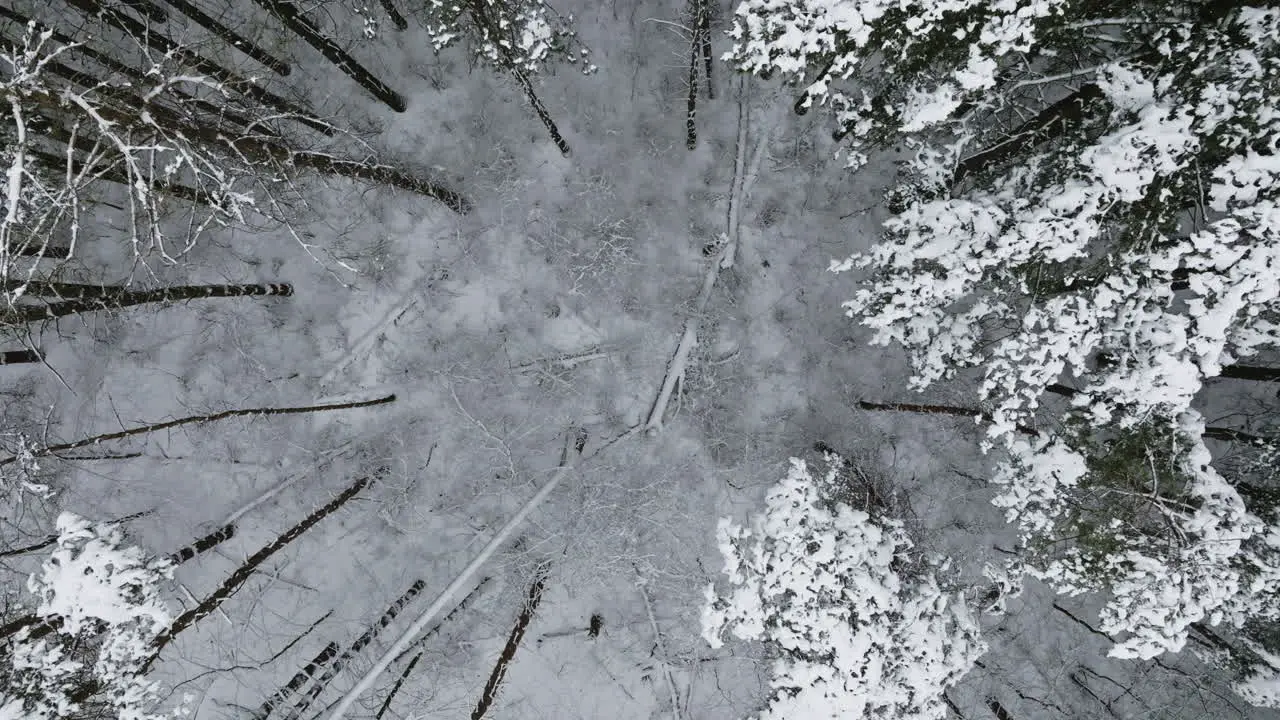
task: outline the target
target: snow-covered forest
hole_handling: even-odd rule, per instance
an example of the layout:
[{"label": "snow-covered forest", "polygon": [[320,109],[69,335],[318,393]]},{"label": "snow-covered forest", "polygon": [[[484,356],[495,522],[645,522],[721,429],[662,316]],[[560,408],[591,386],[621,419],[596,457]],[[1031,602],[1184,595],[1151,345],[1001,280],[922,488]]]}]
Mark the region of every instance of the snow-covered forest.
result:
[{"label": "snow-covered forest", "polygon": [[0,0],[0,504],[0,720],[391,720],[551,718],[674,720],[1280,718],[1280,9],[1274,0],[124,0]]}]

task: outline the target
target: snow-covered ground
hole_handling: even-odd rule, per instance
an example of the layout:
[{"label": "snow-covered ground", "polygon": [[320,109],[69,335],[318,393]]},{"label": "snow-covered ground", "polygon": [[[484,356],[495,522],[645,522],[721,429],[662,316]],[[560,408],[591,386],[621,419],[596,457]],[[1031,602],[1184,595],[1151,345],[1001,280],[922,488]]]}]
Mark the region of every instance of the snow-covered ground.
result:
[{"label": "snow-covered ground", "polygon": [[[718,63],[715,100],[699,99],[697,149],[685,149],[684,107],[688,44],[674,28],[682,4],[615,1],[578,7],[577,26],[601,71],[587,78],[568,68],[543,78],[537,89],[575,152],[562,158],[514,85],[452,52],[436,56],[417,27],[365,41],[348,27],[353,52],[409,99],[406,113],[387,112],[307,48],[290,44],[301,73],[287,81],[346,124],[377,129],[364,138],[387,161],[437,173],[476,203],[468,217],[394,189],[319,182],[297,225],[319,261],[282,233],[225,232],[196,249],[180,273],[184,282],[291,282],[293,298],[230,300],[124,313],[45,341],[53,369],[3,368],[8,386],[30,385],[29,406],[49,411],[49,435],[67,439],[198,412],[396,395],[396,402],[362,410],[222,421],[123,443],[141,458],[64,462],[60,505],[97,520],[153,510],[128,526],[131,539],[158,552],[183,545],[288,479],[293,481],[242,515],[235,538],[177,570],[183,591],[202,598],[250,554],[360,477],[385,469],[374,486],[268,562],[264,572],[166,651],[157,676],[176,692],[194,694],[194,720],[248,716],[330,642],[350,643],[417,579],[426,589],[376,641],[356,656],[302,717],[321,716],[558,466],[566,430],[588,430],[583,461],[479,575],[490,578],[461,610],[386,672],[355,715],[370,718],[413,654],[425,652],[396,697],[390,718],[447,718],[472,712],[541,562],[551,563],[544,595],[487,718],[737,718],[758,709],[768,664],[760,646],[712,649],[699,636],[703,588],[719,574],[715,520],[754,511],[792,455],[809,456],[816,440],[880,466],[913,510],[907,525],[922,546],[954,557],[961,582],[980,582],[979,570],[1010,538],[990,500],[972,426],[963,420],[865,413],[856,402],[908,398],[900,356],[877,347],[839,309],[859,278],[827,273],[828,262],[874,243],[890,157],[850,176],[820,120],[792,115],[786,89],[730,76]],[[965,717],[990,717],[993,697],[1013,717],[1267,717],[1209,685],[1191,657],[1163,660],[1170,669],[1104,659],[1106,643],[1057,609],[1044,589],[1031,586],[1006,617],[986,622],[991,651],[951,695]],[[647,423],[690,322],[697,332],[657,433],[632,432]],[[717,271],[703,249],[722,235],[736,244],[733,266]],[[1062,607],[1088,620],[1090,607],[1059,598]],[[704,308],[697,301],[710,270],[715,279]],[[593,614],[603,621],[597,638],[587,634]]]}]

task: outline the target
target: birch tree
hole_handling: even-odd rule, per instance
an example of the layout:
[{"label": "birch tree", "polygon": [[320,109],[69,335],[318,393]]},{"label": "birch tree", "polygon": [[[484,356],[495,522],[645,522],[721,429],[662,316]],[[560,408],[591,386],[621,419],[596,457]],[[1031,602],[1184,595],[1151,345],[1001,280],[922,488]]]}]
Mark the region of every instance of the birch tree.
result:
[{"label": "birch tree", "polygon": [[[908,353],[917,390],[954,378],[967,367],[979,369],[988,448],[999,445],[1006,453],[995,474],[999,504],[1021,531],[1030,571],[1065,592],[1105,592],[1101,629],[1120,636],[1114,656],[1146,658],[1182,648],[1195,627],[1234,629],[1278,617],[1277,518],[1216,469],[1195,398],[1224,367],[1276,346],[1280,212],[1276,203],[1280,11],[1267,2],[902,2],[882,0],[749,0],[738,7],[730,59],[742,70],[794,82],[799,113],[823,107],[849,145],[849,163],[859,167],[877,147],[898,146],[910,151],[903,178],[891,192],[884,239],[872,250],[832,264],[832,270],[867,269],[870,279],[845,308],[873,331],[873,343],[901,345]],[[1054,384],[1072,388],[1066,403],[1043,397]]]}]

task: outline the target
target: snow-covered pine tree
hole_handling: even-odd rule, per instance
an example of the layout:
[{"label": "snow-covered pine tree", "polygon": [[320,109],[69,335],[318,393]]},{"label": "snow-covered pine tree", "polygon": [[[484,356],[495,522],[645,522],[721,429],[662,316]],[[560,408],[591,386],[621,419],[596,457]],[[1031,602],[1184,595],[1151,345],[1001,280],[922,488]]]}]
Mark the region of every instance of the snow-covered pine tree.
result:
[{"label": "snow-covered pine tree", "polygon": [[95,525],[73,514],[65,512],[58,517],[56,547],[28,582],[28,589],[34,596],[34,613],[55,630],[34,636],[32,625],[2,639],[4,660],[0,665],[0,720],[49,720],[83,714],[92,708],[123,720],[157,720],[165,715],[155,711],[156,689],[138,671],[152,652],[154,642],[172,621],[162,590],[172,570],[170,561],[150,559],[140,548],[126,545],[118,525]]},{"label": "snow-covered pine tree", "polygon": [[570,149],[544,105],[535,92],[532,79],[554,60],[580,66],[584,74],[591,74],[597,69],[590,61],[588,51],[578,40],[572,26],[573,18],[560,16],[543,0],[427,0],[422,15],[426,29],[437,52],[460,41],[482,62],[510,75],[517,83],[562,153],[569,156]]},{"label": "snow-covered pine tree", "polygon": [[972,667],[986,648],[962,598],[942,591],[930,569],[907,572],[914,563],[907,553],[912,546],[900,523],[833,501],[841,468],[835,461],[817,478],[804,461],[793,458],[787,476],[769,490],[764,512],[753,517],[748,528],[722,518],[717,532],[730,588],[725,595],[708,586],[702,634],[713,647],[721,646],[725,631],[742,640],[764,640],[777,655],[772,667],[772,696],[760,719],[885,717],[900,720],[942,719],[947,712],[942,693]]},{"label": "snow-covered pine tree", "polygon": [[[1275,345],[1280,333],[1280,12],[1275,2],[1006,0],[746,0],[737,11],[731,60],[748,73],[779,76],[799,84],[797,111],[827,106],[858,164],[868,149],[893,145],[912,150],[905,179],[892,193],[884,240],[869,252],[832,264],[835,271],[868,268],[872,277],[846,308],[874,331],[874,343],[904,346],[919,390],[969,367],[982,369],[981,398],[990,405],[989,441],[1003,442],[1009,457],[997,471],[998,503],[1022,529],[1032,571],[1066,592],[1109,591],[1101,629],[1125,635],[1112,654],[1145,658],[1181,648],[1192,630],[1274,620],[1280,612],[1279,530],[1271,507],[1259,507],[1214,466],[1194,399],[1223,367]],[[1065,406],[1049,407],[1057,424],[1030,437],[1024,432],[1052,384],[1075,386]]]}]

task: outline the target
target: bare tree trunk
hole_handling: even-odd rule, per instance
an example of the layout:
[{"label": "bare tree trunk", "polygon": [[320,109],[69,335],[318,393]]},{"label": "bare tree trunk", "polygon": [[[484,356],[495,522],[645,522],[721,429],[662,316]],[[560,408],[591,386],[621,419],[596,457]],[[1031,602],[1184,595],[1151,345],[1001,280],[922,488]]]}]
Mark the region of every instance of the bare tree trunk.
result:
[{"label": "bare tree trunk", "polygon": [[254,0],[254,2],[278,18],[289,29],[300,36],[343,72],[356,81],[359,85],[397,112],[404,112],[407,106],[403,98],[357,62],[331,39],[323,35],[317,27],[289,0]]},{"label": "bare tree trunk", "polygon": [[374,720],[381,720],[383,716],[386,712],[395,696],[420,659],[425,653],[425,651],[421,651],[414,656],[394,684],[386,699],[380,707]]},{"label": "bare tree trunk", "polygon": [[339,647],[336,642],[329,642],[326,647],[309,662],[284,686],[271,695],[258,709],[252,716],[255,720],[265,720],[281,702],[300,688],[337,654]]},{"label": "bare tree trunk", "polygon": [[167,558],[172,564],[181,564],[233,537],[236,531],[234,524],[228,524],[198,539],[193,543],[169,554]]},{"label": "bare tree trunk", "polygon": [[142,666],[140,672],[145,673],[169,643],[181,633],[212,613],[247,581],[262,563],[344,505],[373,481],[373,477],[365,477],[355,482],[342,493],[270,543],[253,554],[210,595],[195,607],[176,618],[167,630],[156,639],[152,654]]},{"label": "bare tree trunk", "polygon": [[[176,100],[209,115],[208,123],[212,119],[223,120],[246,131],[252,128],[256,123],[241,115],[224,107],[196,97],[175,87],[171,87],[168,91]],[[82,43],[74,46],[73,52],[89,59],[106,69],[116,73],[132,81],[140,88],[154,81],[140,71]],[[8,8],[0,6],[0,16],[24,26],[33,21],[28,18]],[[75,42],[68,36],[36,23],[36,29],[40,32],[50,32],[52,39],[64,45],[71,45]],[[328,136],[336,134],[335,128],[331,124],[312,118],[308,125]],[[150,105],[157,108],[158,104],[154,99]]]},{"label": "bare tree trunk", "polygon": [[361,695],[369,689],[391,662],[414,642],[414,638],[427,626],[492,556],[511,534],[551,493],[573,468],[578,455],[569,451],[575,433],[566,433],[562,463],[558,469],[491,539],[422,614],[402,633],[400,637],[342,697],[328,716],[329,720],[340,720]]},{"label": "bare tree trunk", "polygon": [[134,291],[121,288],[112,288],[115,292],[100,296],[54,303],[46,305],[14,306],[0,310],[0,325],[14,325],[34,322],[101,310],[119,310],[138,305],[154,303],[171,303],[198,299],[261,296],[274,296],[287,297],[292,294],[292,287],[287,284],[250,284],[246,285],[206,285],[178,286],[148,290]]},{"label": "bare tree trunk", "polygon": [[[392,394],[372,400],[324,405],[289,407],[272,407],[231,410],[209,414],[193,416],[98,435],[71,442],[53,445],[33,450],[32,454],[36,457],[42,457],[66,450],[98,444],[102,442],[140,435],[185,425],[208,423],[232,417],[298,414],[332,410],[363,408],[393,402],[397,397]],[[14,462],[17,456],[0,459],[0,466]]]},{"label": "bare tree trunk", "polygon": [[492,671],[483,689],[480,700],[470,716],[471,720],[481,720],[493,702],[498,688],[506,674],[507,669],[521,642],[534,613],[539,605],[544,587],[548,566],[544,562],[537,569],[524,606],[521,611],[495,666]]},{"label": "bare tree trunk", "polygon": [[524,72],[516,67],[514,63],[508,63],[510,71],[522,88],[535,113],[548,131],[551,137],[563,156],[567,157],[571,155],[570,147],[562,136],[550,114],[536,94],[531,81]]},{"label": "bare tree trunk", "polygon": [[153,49],[186,63],[196,70],[219,80],[246,97],[290,115],[293,119],[318,129],[330,128],[330,124],[314,118],[309,110],[261,88],[251,81],[194,52],[185,49],[172,40],[132,18],[99,4],[98,0],[66,0],[88,17],[100,17],[110,24]]},{"label": "bare tree trunk", "polygon": [[[466,607],[484,585],[488,582],[489,578],[485,577],[447,614],[439,622],[426,632],[418,642],[421,643],[435,634],[458,613]],[[377,714],[375,720],[379,720],[386,712],[397,693],[418,662],[426,651],[419,651],[411,660],[392,687]]]},{"label": "bare tree trunk", "polygon": [[418,178],[404,171],[388,165],[360,162],[334,158],[325,154],[306,152],[296,152],[291,154],[290,160],[295,166],[308,168],[336,176],[370,181],[397,187],[438,200],[457,213],[468,214],[473,206],[465,197],[445,187]]},{"label": "bare tree trunk", "polygon": [[714,0],[695,0],[698,9],[697,16],[697,34],[700,38],[700,43],[705,70],[705,80],[707,92],[707,99],[714,100],[715,96],[713,80],[713,62],[710,23],[710,3]]},{"label": "bare tree trunk", "polygon": [[688,150],[695,150],[697,143],[696,112],[697,86],[697,75],[700,47],[701,32],[698,17],[700,0],[692,0],[694,7],[694,21],[695,29],[692,35],[688,77],[688,92],[686,118],[686,145]]},{"label": "bare tree trunk", "polygon": [[395,6],[393,0],[379,0],[381,7],[395,26],[397,30],[403,31],[407,29],[408,25],[407,21]]},{"label": "bare tree trunk", "polygon": [[209,31],[215,36],[244,53],[244,54],[280,75],[287,76],[292,72],[289,64],[275,57],[254,43],[244,38],[187,0],[163,0],[168,4]]},{"label": "bare tree trunk", "polygon": [[37,350],[31,349],[17,350],[0,352],[0,365],[7,365],[37,363],[41,362],[43,358]]},{"label": "bare tree trunk", "polygon": [[371,626],[318,677],[306,693],[284,717],[284,720],[297,720],[311,705],[327,687],[329,682],[341,671],[354,656],[375,640],[383,629],[393,622],[406,605],[414,599],[425,587],[425,581],[418,580],[386,610],[377,623]]},{"label": "bare tree trunk", "polygon": [[1058,101],[1046,107],[1035,117],[1025,122],[993,146],[965,158],[958,163],[951,181],[953,192],[957,189],[961,182],[969,176],[983,171],[1009,158],[1050,138],[1064,134],[1085,119],[1096,104],[1104,99],[1101,89],[1095,83],[1089,83]]}]

